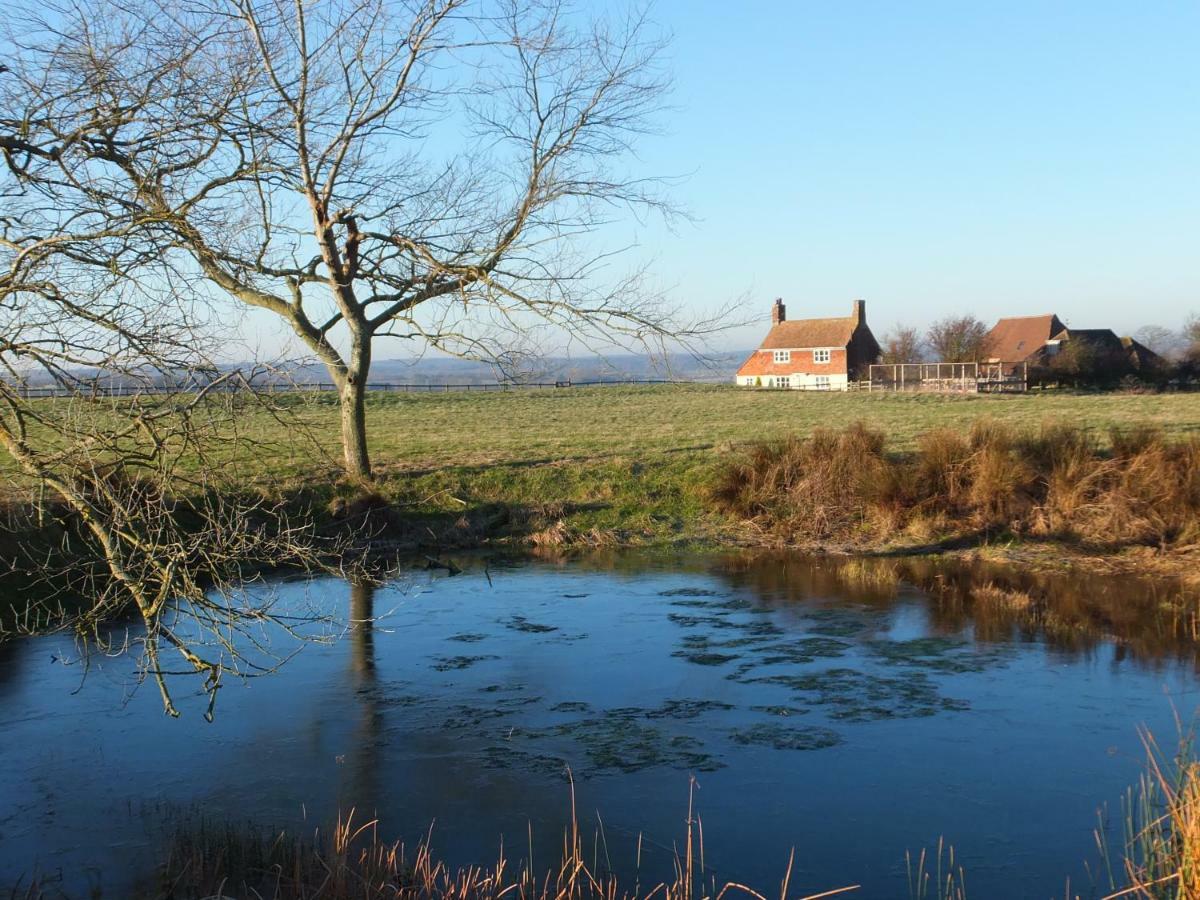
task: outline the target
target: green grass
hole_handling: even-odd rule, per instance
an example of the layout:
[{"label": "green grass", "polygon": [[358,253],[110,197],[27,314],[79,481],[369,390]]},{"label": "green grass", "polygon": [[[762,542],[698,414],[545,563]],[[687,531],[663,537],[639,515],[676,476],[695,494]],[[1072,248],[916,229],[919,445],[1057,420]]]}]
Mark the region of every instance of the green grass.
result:
[{"label": "green grass", "polygon": [[[890,451],[914,450],[919,434],[942,425],[965,429],[980,417],[993,417],[1021,428],[1036,428],[1047,420],[1070,422],[1104,437],[1110,428],[1152,423],[1170,437],[1200,432],[1200,394],[1034,394],[1019,396],[836,394],[744,390],[730,386],[649,386],[526,390],[501,393],[372,394],[369,400],[369,435],[380,494],[422,533],[430,527],[440,537],[453,524],[468,543],[482,535],[528,535],[564,521],[568,536],[647,543],[718,537],[729,530],[729,520],[712,510],[704,495],[721,459],[745,443],[860,421],[886,432]],[[270,495],[301,496],[324,509],[335,495],[351,496],[357,489],[337,483],[340,445],[336,402],[332,395],[284,398],[288,413],[279,420],[262,411],[243,414],[217,454],[238,484]]]},{"label": "green grass", "polygon": [[[967,427],[980,417],[994,417],[1021,427],[1036,428],[1047,420],[1072,422],[1105,438],[1110,428],[1147,424],[1159,425],[1168,436],[1200,432],[1200,395],[1074,395],[1065,393],[974,397],[931,395],[836,394],[752,391],[726,386],[658,386],[524,391],[495,394],[471,393],[373,395],[369,412],[370,439],[382,495],[414,512],[454,516],[494,505],[532,511],[527,520],[505,523],[509,531],[535,531],[562,517],[575,535],[615,531],[619,540],[637,543],[715,536],[729,525],[708,504],[703,494],[720,460],[744,443],[861,420],[888,433],[891,450],[914,450],[918,435],[938,426]],[[332,398],[322,396],[293,410],[320,451],[317,455],[288,448],[275,422],[243,423],[247,432],[281,447],[279,456],[257,460],[257,478],[276,483],[334,469],[340,449]]]},{"label": "green grass", "polygon": [[[784,391],[751,391],[730,386],[654,386],[530,390],[494,394],[468,393],[373,395],[370,400],[370,438],[379,465],[412,468],[515,462],[559,461],[612,456],[701,452],[725,444],[808,432],[815,426],[839,426],[858,419],[888,432],[897,450],[911,449],[920,433],[939,426],[965,425],[982,416],[994,416],[1015,425],[1036,427],[1048,418],[1103,432],[1115,424],[1150,423],[1160,425],[1169,435],[1200,432],[1200,394],[1108,394],[1082,395],[1058,393],[1000,396],[825,394]],[[332,396],[307,404],[302,417],[323,434],[323,447],[336,456],[338,447]]]}]

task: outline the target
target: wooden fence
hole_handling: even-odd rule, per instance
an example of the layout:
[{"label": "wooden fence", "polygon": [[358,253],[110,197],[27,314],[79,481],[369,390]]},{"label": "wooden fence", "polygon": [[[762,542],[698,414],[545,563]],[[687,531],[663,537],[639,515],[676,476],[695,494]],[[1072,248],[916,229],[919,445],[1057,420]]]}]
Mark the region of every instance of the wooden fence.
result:
[{"label": "wooden fence", "polygon": [[1003,393],[1024,392],[1028,390],[1028,367],[1026,363],[942,363],[878,364],[869,366],[867,380],[859,384],[859,389],[893,392],[977,393]]}]

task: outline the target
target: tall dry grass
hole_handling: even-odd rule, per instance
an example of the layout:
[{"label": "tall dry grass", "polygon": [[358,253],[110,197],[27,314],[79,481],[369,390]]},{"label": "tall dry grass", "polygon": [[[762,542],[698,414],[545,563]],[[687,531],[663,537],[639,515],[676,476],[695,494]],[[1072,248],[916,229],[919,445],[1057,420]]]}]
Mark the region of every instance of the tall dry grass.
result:
[{"label": "tall dry grass", "polygon": [[1118,851],[1111,846],[1103,828],[1097,830],[1097,839],[1112,891],[1103,899],[1129,898],[1133,900],[1200,900],[1200,762],[1196,759],[1190,735],[1181,739],[1179,747],[1172,755],[1165,754],[1147,731],[1143,738],[1147,753],[1147,768],[1137,785],[1128,792],[1123,802],[1122,844]]},{"label": "tall dry grass", "polygon": [[752,522],[768,534],[785,541],[865,543],[960,538],[1006,532],[1021,536],[1056,538],[1106,548],[1140,545],[1180,548],[1200,544],[1200,439],[1169,440],[1158,430],[1142,428],[1112,432],[1107,451],[1088,433],[1071,425],[1049,424],[1029,433],[992,420],[982,418],[965,431],[938,428],[920,435],[914,453],[888,454],[886,435],[859,423],[840,430],[819,429],[810,436],[758,443],[722,468],[710,493],[718,508]]},{"label": "tall dry grass", "polygon": [[[537,900],[719,900],[740,895],[763,900],[768,896],[737,882],[718,883],[704,868],[703,827],[689,797],[685,835],[673,858],[674,879],[649,885],[623,883],[607,870],[604,834],[599,833],[589,860],[576,814],[573,783],[570,794],[570,822],[563,836],[560,860],[547,870],[535,870],[529,859],[513,867],[502,850],[494,864],[454,869],[434,856],[427,837],[410,856],[402,843],[380,840],[374,820],[356,825],[353,813],[340,821],[330,835],[304,839],[282,834],[270,837],[240,829],[195,827],[175,835],[156,899],[189,900],[228,898],[258,898],[262,900]],[[780,900],[817,900],[854,891],[858,885],[849,885],[800,898],[788,892],[793,860],[789,860],[780,887]]]}]

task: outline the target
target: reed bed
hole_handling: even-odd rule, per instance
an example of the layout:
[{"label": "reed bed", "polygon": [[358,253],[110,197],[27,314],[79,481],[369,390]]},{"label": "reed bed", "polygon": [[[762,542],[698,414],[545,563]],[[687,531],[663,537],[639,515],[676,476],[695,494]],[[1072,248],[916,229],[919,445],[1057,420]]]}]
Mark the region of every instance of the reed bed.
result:
[{"label": "reed bed", "polygon": [[[704,869],[703,826],[689,799],[685,835],[673,858],[674,879],[649,885],[624,883],[606,870],[603,834],[599,833],[589,860],[578,822],[572,784],[570,824],[564,834],[559,861],[547,870],[535,870],[528,860],[512,866],[502,850],[494,864],[453,869],[433,855],[427,837],[409,854],[402,843],[381,841],[374,821],[356,824],[353,812],[339,821],[331,834],[300,838],[282,833],[272,836],[241,829],[196,827],[176,834],[162,872],[155,900],[224,900],[228,898],[253,898],[266,900],[563,900],[718,900],[737,896],[768,900],[768,896],[748,886],[733,882],[719,883]],[[858,885],[847,885],[800,897],[790,891],[792,864],[789,860],[778,891],[782,900],[816,900],[855,891]]]},{"label": "reed bed", "polygon": [[1147,753],[1147,768],[1136,786],[1130,789],[1123,801],[1121,847],[1113,849],[1103,826],[1096,831],[1097,840],[1111,890],[1104,900],[1200,900],[1200,761],[1196,758],[1191,735],[1185,736],[1174,753],[1164,753],[1149,732],[1143,732],[1143,740]]},{"label": "reed bed", "polygon": [[979,419],[966,430],[937,429],[920,434],[915,451],[889,454],[886,434],[858,422],[840,430],[818,429],[809,436],[757,443],[721,468],[709,495],[720,510],[741,517],[779,541],[804,544],[839,542],[851,545],[969,541],[1005,533],[1020,537],[1062,540],[1108,551],[1138,545],[1182,550],[1200,546],[1200,438],[1171,438],[1154,428],[1113,429],[1104,450],[1090,433],[1071,425],[1045,424],[1038,431],[1022,432],[992,419]]}]

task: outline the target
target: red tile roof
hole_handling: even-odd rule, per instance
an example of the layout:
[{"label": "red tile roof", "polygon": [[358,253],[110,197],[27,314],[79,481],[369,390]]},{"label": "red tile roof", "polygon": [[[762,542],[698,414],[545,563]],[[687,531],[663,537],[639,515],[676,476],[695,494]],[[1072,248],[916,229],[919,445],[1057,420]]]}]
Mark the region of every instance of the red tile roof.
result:
[{"label": "red tile roof", "polygon": [[1063,331],[1065,327],[1055,314],[1048,315],[1001,318],[989,333],[987,354],[990,359],[1006,362],[1019,362],[1025,360],[1042,349],[1047,342]]},{"label": "red tile roof", "polygon": [[773,354],[769,352],[754,351],[736,372],[737,376],[789,376],[798,370],[796,363],[774,363]]},{"label": "red tile roof", "polygon": [[853,317],[844,317],[785,321],[774,325],[760,345],[761,349],[845,348],[850,342],[857,323]]}]

